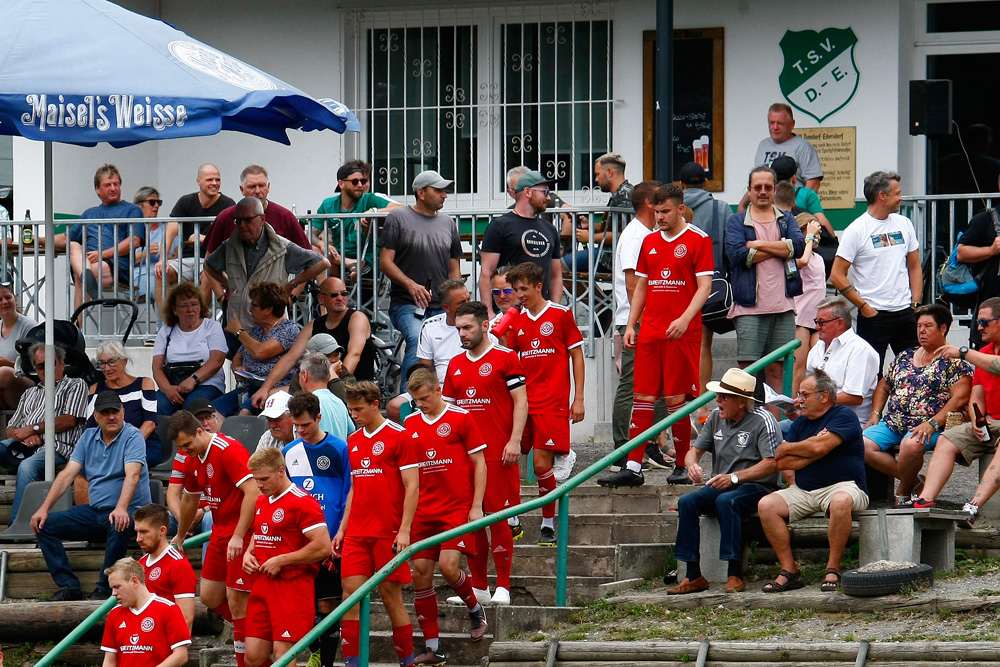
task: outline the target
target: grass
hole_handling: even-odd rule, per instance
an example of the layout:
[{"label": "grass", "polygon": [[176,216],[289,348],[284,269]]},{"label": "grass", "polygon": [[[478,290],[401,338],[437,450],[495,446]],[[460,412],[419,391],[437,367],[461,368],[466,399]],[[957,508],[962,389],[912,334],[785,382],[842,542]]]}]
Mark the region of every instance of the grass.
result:
[{"label": "grass", "polygon": [[19,667],[27,662],[33,662],[37,661],[37,657],[31,655],[34,645],[30,643],[24,643],[20,645],[5,645],[3,650],[5,667]]}]

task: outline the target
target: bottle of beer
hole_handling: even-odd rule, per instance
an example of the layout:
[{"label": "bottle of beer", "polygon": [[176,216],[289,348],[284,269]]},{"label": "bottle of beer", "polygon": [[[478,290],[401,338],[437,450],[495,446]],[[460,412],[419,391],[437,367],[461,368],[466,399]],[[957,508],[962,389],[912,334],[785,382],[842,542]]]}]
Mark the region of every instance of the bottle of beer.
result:
[{"label": "bottle of beer", "polygon": [[987,442],[991,441],[991,435],[988,429],[988,422],[977,404],[973,404],[975,416],[975,424],[980,429],[982,434],[981,439],[983,442]]},{"label": "bottle of beer", "polygon": [[[25,224],[22,229],[22,240],[24,245],[31,245],[33,242],[33,227],[29,224]],[[30,222],[31,219],[30,214],[30,210],[26,210],[25,215],[25,223]]]},{"label": "bottle of beer", "polygon": [[[425,310],[426,310],[424,306],[418,306],[414,312],[414,316],[418,319],[423,319],[425,315]],[[427,290],[429,292],[433,295],[433,291],[431,278],[427,278],[426,282],[424,286]]]}]

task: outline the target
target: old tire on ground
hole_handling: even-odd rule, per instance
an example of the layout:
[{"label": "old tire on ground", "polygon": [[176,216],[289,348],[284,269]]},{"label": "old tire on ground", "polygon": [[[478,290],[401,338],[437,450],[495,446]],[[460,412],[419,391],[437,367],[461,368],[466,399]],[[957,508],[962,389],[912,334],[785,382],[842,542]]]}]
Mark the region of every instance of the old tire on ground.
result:
[{"label": "old tire on ground", "polygon": [[915,587],[928,588],[934,584],[934,570],[930,565],[921,564],[909,568],[879,572],[861,573],[856,570],[850,570],[843,573],[842,586],[844,594],[856,597],[872,597],[895,594],[903,587],[909,585]]}]

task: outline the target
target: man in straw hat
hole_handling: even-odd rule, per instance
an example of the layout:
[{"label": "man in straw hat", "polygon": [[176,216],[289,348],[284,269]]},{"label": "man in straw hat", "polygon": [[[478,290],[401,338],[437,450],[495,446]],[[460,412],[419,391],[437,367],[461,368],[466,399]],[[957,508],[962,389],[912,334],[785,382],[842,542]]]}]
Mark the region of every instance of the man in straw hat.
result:
[{"label": "man in straw hat", "polygon": [[[693,593],[708,589],[709,583],[701,573],[699,564],[700,516],[710,514],[717,515],[721,531],[719,558],[728,562],[727,592],[741,592],[747,587],[742,567],[742,519],[754,512],[760,499],[778,488],[778,476],[774,453],[781,440],[781,432],[772,414],[762,407],[754,408],[753,396],[757,379],[739,368],[732,368],[727,371],[720,382],[707,382],[707,388],[716,393],[719,407],[711,413],[684,461],[690,479],[697,484],[704,481],[705,486],[681,497],[678,503],[678,527],[675,554],[677,560],[687,563],[686,577],[676,586],[667,590],[670,595]],[[700,461],[707,451],[713,456],[712,476],[706,479]]]}]

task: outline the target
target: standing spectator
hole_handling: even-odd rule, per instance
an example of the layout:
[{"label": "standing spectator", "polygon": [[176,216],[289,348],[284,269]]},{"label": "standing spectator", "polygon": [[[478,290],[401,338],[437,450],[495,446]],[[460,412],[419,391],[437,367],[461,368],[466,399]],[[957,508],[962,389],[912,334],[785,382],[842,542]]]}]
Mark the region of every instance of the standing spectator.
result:
[{"label": "standing spectator", "polygon": [[513,187],[515,202],[513,210],[491,221],[484,235],[480,255],[481,274],[479,283],[481,300],[487,304],[492,319],[494,313],[490,296],[490,291],[492,272],[499,266],[511,266],[530,261],[543,271],[543,298],[558,302],[562,295],[562,274],[561,249],[558,232],[552,223],[541,218],[548,206],[550,193],[549,182],[537,171],[528,171],[519,177]]},{"label": "standing spectator", "polygon": [[34,320],[21,314],[12,283],[8,281],[0,283],[0,409],[8,410],[16,408],[22,396],[35,383],[28,377],[16,377],[14,371],[15,361],[19,355],[16,349],[16,342],[39,323]]},{"label": "standing spectator", "polygon": [[170,544],[167,538],[167,531],[170,521],[168,509],[161,505],[151,503],[138,508],[133,514],[137,543],[144,555],[139,561],[143,568],[148,588],[157,595],[176,604],[181,611],[189,631],[192,627],[195,613],[195,598],[197,591],[197,577],[190,562]]},{"label": "standing spectator", "polygon": [[[155,267],[159,265],[162,257],[172,254],[176,249],[165,245],[165,226],[157,221],[148,223],[144,245],[134,251],[134,267],[131,284],[133,285],[136,297],[144,297],[151,301],[157,300],[162,293],[162,286],[158,289],[151,284],[150,276],[154,274]],[[133,201],[141,208],[145,218],[157,218],[163,201],[154,187],[144,186],[137,191]],[[158,281],[154,285],[161,285]]]},{"label": "standing spectator", "polygon": [[769,166],[775,171],[777,183],[787,182],[792,188],[794,196],[794,206],[802,211],[795,211],[796,215],[801,212],[807,212],[813,215],[820,224],[822,229],[836,240],[836,235],[830,222],[825,213],[819,196],[815,190],[800,185],[797,176],[798,165],[794,157],[787,154],[774,159]]},{"label": "standing spectator", "polygon": [[770,166],[775,159],[784,155],[790,155],[798,165],[797,179],[807,187],[818,193],[823,176],[823,172],[816,150],[808,140],[794,133],[795,123],[791,107],[783,103],[776,103],[769,106],[768,115],[769,137],[761,140],[754,158],[754,166]]},{"label": "standing spectator", "polygon": [[871,344],[879,354],[881,370],[888,346],[895,355],[917,345],[914,312],[922,300],[923,278],[919,255],[919,245],[912,221],[898,213],[902,199],[899,173],[878,171],[865,178],[864,193],[868,206],[867,211],[850,224],[843,232],[830,277],[832,283],[858,310],[857,333]]},{"label": "standing spectator", "polygon": [[460,260],[463,255],[457,223],[448,215],[440,212],[447,197],[446,189],[452,186],[454,181],[443,178],[437,171],[427,170],[417,175],[412,184],[416,200],[415,205],[394,210],[387,217],[381,241],[380,268],[392,282],[390,294],[390,318],[393,325],[405,338],[405,350],[401,373],[405,379],[410,368],[417,363],[417,349],[420,329],[424,319],[442,312],[440,296],[435,294],[434,287],[449,279],[461,279]]},{"label": "standing spectator", "polygon": [[[46,562],[49,572],[59,589],[48,601],[61,602],[82,599],[79,579],[73,574],[62,540],[106,540],[104,563],[107,567],[126,554],[131,541],[132,525],[131,512],[150,502],[148,470],[145,458],[145,444],[141,431],[125,421],[125,409],[118,394],[109,389],[97,396],[94,408],[98,426],[86,430],[74,449],[67,465],[57,476],[41,506],[31,517],[31,526]],[[77,504],[67,510],[49,514],[50,509],[82,472],[88,483],[89,504]],[[101,573],[90,599],[104,601],[111,594],[107,574]]]},{"label": "standing spectator", "polygon": [[[72,225],[69,234],[70,247],[69,252],[70,263],[76,282],[74,297],[74,307],[79,307],[83,300],[84,287],[90,299],[99,298],[101,289],[109,287],[117,280],[124,283],[131,278],[130,257],[134,248],[142,244],[145,234],[144,225],[129,223],[103,223],[94,225]],[[121,196],[122,179],[117,168],[111,164],[104,164],[96,172],[94,178],[95,190],[102,204],[85,210],[81,217],[86,220],[103,219],[144,218],[143,211],[133,203],[122,201]]]},{"label": "standing spectator", "polygon": [[228,349],[222,327],[217,321],[209,317],[210,311],[199,290],[193,283],[184,282],[171,289],[162,308],[162,316],[165,326],[158,331],[153,350],[152,373],[158,387],[156,395],[158,415],[170,415],[181,407],[189,410],[193,401],[200,399],[212,400],[222,395],[225,388],[225,377],[223,366]]},{"label": "standing spectator", "polygon": [[[957,261],[971,265],[978,284],[976,312],[982,307],[981,303],[989,298],[1000,296],[1000,236],[997,232],[1000,227],[1000,212],[995,208],[987,208],[973,216],[957,247]],[[970,336],[970,346],[978,349],[982,343],[979,328],[972,326]]]},{"label": "standing spectator", "polygon": [[[744,213],[731,215],[727,225],[725,247],[730,264],[734,303],[729,313],[737,331],[737,362],[743,369],[795,337],[794,297],[802,293],[802,279],[794,260],[803,254],[804,238],[796,220],[773,205],[775,174],[769,167],[758,167],[750,172],[749,183],[753,202]],[[781,391],[784,362],[770,363],[765,369],[765,381],[774,389]]]},{"label": "standing spectator", "polygon": [[[29,356],[33,360],[40,382],[26,391],[19,402],[13,416],[9,419],[5,440],[0,441],[0,465],[17,474],[16,488],[8,524],[12,524],[17,516],[24,491],[31,482],[43,480],[45,461],[44,439],[45,419],[45,343],[39,342],[29,347]],[[55,434],[53,440],[56,467],[66,464],[76,444],[83,432],[86,413],[87,386],[83,379],[65,377],[65,350],[56,344],[53,348],[56,357],[54,367],[55,387],[54,392]],[[21,443],[23,458],[18,457],[15,443]]]},{"label": "standing spectator", "polygon": [[90,386],[90,396],[87,407],[87,429],[98,425],[94,418],[96,397],[106,390],[112,390],[120,396],[125,408],[125,420],[140,430],[145,441],[146,464],[151,469],[163,461],[162,444],[156,431],[157,414],[156,387],[152,378],[131,376],[128,372],[128,367],[133,361],[123,345],[117,341],[108,340],[98,344],[96,354],[97,364],[104,374],[104,379]]},{"label": "standing spectator", "polygon": [[801,213],[795,218],[804,236],[805,246],[801,257],[796,259],[796,265],[802,277],[803,293],[793,298],[795,306],[795,335],[802,345],[794,351],[793,391],[797,391],[800,378],[806,367],[806,359],[809,351],[818,341],[818,332],[816,327],[817,305],[825,297],[826,283],[823,259],[815,251],[819,244],[820,224],[810,213]]},{"label": "standing spectator", "polygon": [[355,430],[349,416],[347,408],[344,402],[330,391],[327,386],[330,380],[330,363],[326,356],[318,352],[308,352],[304,355],[300,368],[299,375],[302,391],[310,393],[318,399],[320,408],[320,428],[334,436],[344,440]]}]

